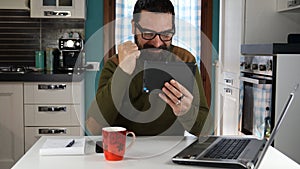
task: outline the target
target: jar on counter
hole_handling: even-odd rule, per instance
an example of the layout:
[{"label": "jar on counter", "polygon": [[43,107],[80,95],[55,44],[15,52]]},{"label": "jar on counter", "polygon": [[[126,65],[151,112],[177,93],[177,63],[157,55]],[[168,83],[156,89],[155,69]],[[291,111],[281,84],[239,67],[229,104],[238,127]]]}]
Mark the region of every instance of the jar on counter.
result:
[{"label": "jar on counter", "polygon": [[42,50],[38,51],[35,51],[35,67],[39,70],[43,70],[44,68],[44,51]]}]

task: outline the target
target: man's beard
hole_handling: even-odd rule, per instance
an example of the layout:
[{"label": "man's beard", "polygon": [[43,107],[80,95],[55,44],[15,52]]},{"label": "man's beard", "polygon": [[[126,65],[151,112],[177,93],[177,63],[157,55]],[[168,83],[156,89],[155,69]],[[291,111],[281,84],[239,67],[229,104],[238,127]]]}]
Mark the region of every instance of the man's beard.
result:
[{"label": "man's beard", "polygon": [[[141,52],[139,59],[139,60],[142,64],[145,60],[152,61],[172,61],[176,58],[175,57],[171,52],[171,48],[165,44],[161,46],[157,47],[154,46],[150,44],[144,44],[143,46],[139,44],[138,40],[136,35],[135,34],[134,38],[136,45],[137,43],[138,48]],[[159,52],[156,51],[159,50]]]}]

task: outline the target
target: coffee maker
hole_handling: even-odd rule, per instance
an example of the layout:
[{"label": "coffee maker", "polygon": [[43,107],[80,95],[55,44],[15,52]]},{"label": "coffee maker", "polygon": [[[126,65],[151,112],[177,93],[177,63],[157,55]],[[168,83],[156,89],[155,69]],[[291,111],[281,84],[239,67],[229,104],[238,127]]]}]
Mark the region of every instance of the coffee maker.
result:
[{"label": "coffee maker", "polygon": [[81,71],[83,68],[84,63],[83,59],[84,60],[82,53],[83,45],[83,40],[80,38],[78,33],[65,33],[64,36],[59,39],[59,43],[58,44],[60,52],[60,55],[55,58],[54,61],[54,70],[61,73],[73,73],[73,71]]}]

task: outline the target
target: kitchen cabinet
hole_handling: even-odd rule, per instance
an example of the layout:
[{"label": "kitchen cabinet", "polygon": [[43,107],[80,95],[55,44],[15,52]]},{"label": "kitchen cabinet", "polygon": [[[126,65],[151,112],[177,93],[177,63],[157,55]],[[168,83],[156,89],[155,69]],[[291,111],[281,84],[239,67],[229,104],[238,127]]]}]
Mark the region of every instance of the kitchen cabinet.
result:
[{"label": "kitchen cabinet", "polygon": [[238,74],[240,70],[240,46],[243,42],[244,38],[243,31],[244,7],[243,9],[244,4],[244,0],[224,0],[220,2],[220,26],[219,30],[220,34],[219,47],[219,58],[221,74],[224,72],[229,72]]},{"label": "kitchen cabinet", "polygon": [[219,30],[220,34],[219,47],[219,61],[217,64],[216,77],[216,81],[215,122],[216,129],[215,134],[219,135],[222,134],[230,135],[233,134],[237,134],[238,120],[239,94],[239,90],[240,54],[240,46],[243,42],[244,34],[243,36],[244,1],[238,0],[221,0],[220,3],[220,26]]},{"label": "kitchen cabinet", "polygon": [[0,3],[0,9],[24,9],[29,10],[29,0],[1,0]]},{"label": "kitchen cabinet", "polygon": [[216,132],[217,135],[238,135],[238,129],[239,113],[238,115],[239,109],[239,88],[233,86],[236,86],[238,82],[236,79],[235,74],[226,72],[224,74],[225,76],[224,81],[218,83],[219,99],[220,100],[217,111],[218,112],[220,113],[216,114],[215,128],[217,129]]},{"label": "kitchen cabinet", "polygon": [[[300,13],[300,1],[298,0],[278,0],[276,1],[277,5],[276,3],[277,11],[280,12],[295,12]],[[291,5],[293,2],[296,3],[295,5]]]},{"label": "kitchen cabinet", "polygon": [[24,154],[24,140],[23,109],[23,83],[11,83],[1,82],[0,85],[0,139],[1,145],[0,152],[0,169],[7,169],[11,168],[14,163]]},{"label": "kitchen cabinet", "polygon": [[30,16],[33,18],[72,18],[85,19],[86,13],[86,0],[35,0],[30,0],[30,7],[31,5]]},{"label": "kitchen cabinet", "polygon": [[84,135],[84,80],[79,82],[66,82],[68,83],[60,82],[28,82],[24,83],[24,106],[25,148],[26,152],[41,136],[46,135]]}]

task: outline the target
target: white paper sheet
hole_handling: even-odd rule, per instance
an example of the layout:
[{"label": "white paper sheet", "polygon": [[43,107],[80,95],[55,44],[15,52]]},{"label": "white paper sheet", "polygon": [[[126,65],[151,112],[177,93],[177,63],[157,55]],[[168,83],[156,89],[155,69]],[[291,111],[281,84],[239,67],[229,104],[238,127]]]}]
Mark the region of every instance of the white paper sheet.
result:
[{"label": "white paper sheet", "polygon": [[75,142],[71,147],[65,147],[74,139],[65,139],[51,138],[47,138],[47,139],[41,148],[39,153],[41,154],[39,155],[80,155],[84,154],[85,144],[85,138],[75,139],[74,138]]}]

